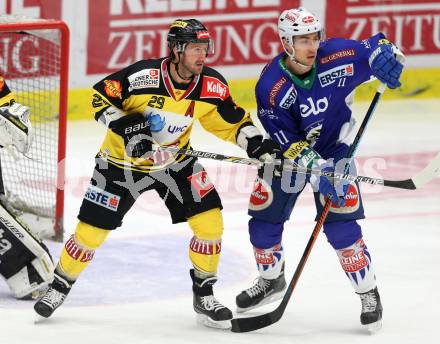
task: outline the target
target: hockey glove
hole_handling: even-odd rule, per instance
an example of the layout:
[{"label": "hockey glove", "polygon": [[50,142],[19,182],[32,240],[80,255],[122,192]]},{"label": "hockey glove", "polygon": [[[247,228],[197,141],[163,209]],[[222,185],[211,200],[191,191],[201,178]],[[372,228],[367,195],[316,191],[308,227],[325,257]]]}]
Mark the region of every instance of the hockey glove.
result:
[{"label": "hockey glove", "polygon": [[237,143],[241,148],[245,150],[250,158],[258,159],[261,161],[270,161],[277,156],[279,157],[281,153],[279,145],[275,142],[269,139],[263,139],[263,136],[259,130],[253,124],[246,123],[239,129],[237,137]]},{"label": "hockey glove", "polygon": [[[317,151],[310,147],[306,140],[293,143],[284,153],[284,156],[300,167],[319,170],[326,172],[334,172],[334,166],[332,162],[324,160]],[[337,181],[335,185],[333,181],[326,177],[313,174],[308,178],[311,184],[314,192],[319,192],[326,197],[330,198],[334,204],[340,207],[345,206],[345,200],[344,198],[348,190],[349,182],[345,180]],[[338,163],[338,167],[344,165]]]},{"label": "hockey glove", "polygon": [[17,103],[15,103],[9,107],[0,107],[0,147],[14,146],[18,151],[24,154],[29,152],[33,139],[33,132],[30,120],[29,119],[29,108]]},{"label": "hockey glove", "polygon": [[[338,180],[334,182],[328,178],[324,176],[320,176],[312,175],[310,178],[310,182],[315,193],[319,191],[323,195],[331,199],[332,203],[339,207],[343,207],[346,203],[345,199],[348,189],[350,183],[345,180]],[[324,172],[335,172],[334,168],[330,166],[326,166],[321,169]],[[323,165],[329,164],[324,160],[322,160]],[[320,169],[319,166],[317,166],[317,169]]]},{"label": "hockey glove", "polygon": [[110,123],[110,129],[117,134],[123,137],[127,156],[134,158],[139,158],[144,156],[147,152],[151,152],[153,141],[150,129],[145,117],[141,114],[130,114]]},{"label": "hockey glove", "polygon": [[273,159],[279,158],[281,153],[279,145],[274,141],[270,139],[265,139],[261,136],[256,136],[248,140],[247,153],[250,158],[254,158],[264,162],[269,162]]},{"label": "hockey glove", "polygon": [[[264,168],[269,168],[273,169],[273,173],[276,177],[280,177],[282,173],[282,167],[283,161],[281,152],[280,147],[276,142],[270,139],[265,139],[261,136],[256,136],[248,140],[247,154],[250,158],[254,158],[259,160],[268,165],[265,165]],[[275,159],[281,162],[278,164],[273,164]]]},{"label": "hockey glove", "polygon": [[377,47],[369,57],[369,62],[372,72],[379,80],[387,85],[391,89],[393,89],[401,86],[399,79],[403,69],[403,64],[399,60],[403,61],[403,55],[397,48],[393,48],[392,44],[382,44]]}]

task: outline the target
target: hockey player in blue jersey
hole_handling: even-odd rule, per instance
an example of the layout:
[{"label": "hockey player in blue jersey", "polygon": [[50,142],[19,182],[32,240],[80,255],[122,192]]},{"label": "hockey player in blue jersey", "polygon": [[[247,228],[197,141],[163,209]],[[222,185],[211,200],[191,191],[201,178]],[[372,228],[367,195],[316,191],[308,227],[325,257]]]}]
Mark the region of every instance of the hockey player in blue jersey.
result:
[{"label": "hockey player in blue jersey", "polygon": [[[343,160],[348,150],[347,135],[354,123],[351,108],[353,92],[357,86],[375,77],[392,89],[400,86],[399,79],[403,66],[395,55],[404,55],[380,33],[363,41],[358,41],[339,38],[324,40],[322,25],[316,17],[304,8],[285,10],[279,18],[278,31],[284,50],[265,67],[256,86],[256,95],[259,119],[271,138],[280,144],[283,158],[305,167],[333,171],[339,166],[343,167]],[[382,308],[369,251],[363,240],[361,228],[356,220],[364,218],[362,201],[358,186],[340,182],[334,185],[328,178],[313,176],[307,179],[302,175],[291,174],[286,180],[286,173],[281,179],[260,171],[250,199],[249,212],[252,218],[249,222],[250,241],[253,245],[259,276],[255,284],[238,295],[236,301],[239,313],[282,298],[286,284],[284,274],[284,257],[282,239],[284,224],[289,218],[298,197],[308,180],[313,187],[317,210],[321,211],[325,202],[324,196],[330,196],[333,204],[324,225],[324,231],[329,242],[335,250],[344,271],[350,280],[362,303],[361,324],[372,330],[381,328]]]}]

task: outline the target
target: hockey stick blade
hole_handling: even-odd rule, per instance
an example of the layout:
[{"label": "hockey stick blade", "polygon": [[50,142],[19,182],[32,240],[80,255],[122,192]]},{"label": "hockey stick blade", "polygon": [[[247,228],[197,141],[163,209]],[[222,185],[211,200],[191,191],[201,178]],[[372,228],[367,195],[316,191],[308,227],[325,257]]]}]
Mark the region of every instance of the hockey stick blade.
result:
[{"label": "hockey stick blade", "polygon": [[412,190],[419,189],[428,183],[436,177],[440,175],[440,153],[438,153],[428,164],[424,169],[411,179],[403,180],[399,181],[383,180],[383,185],[389,187],[393,187]]},{"label": "hockey stick blade", "polygon": [[245,318],[240,318],[232,319],[231,322],[232,326],[231,331],[238,333],[248,332],[263,328],[271,325],[279,320],[284,312],[278,310],[278,308],[273,311],[269,313],[262,314],[258,316]]}]

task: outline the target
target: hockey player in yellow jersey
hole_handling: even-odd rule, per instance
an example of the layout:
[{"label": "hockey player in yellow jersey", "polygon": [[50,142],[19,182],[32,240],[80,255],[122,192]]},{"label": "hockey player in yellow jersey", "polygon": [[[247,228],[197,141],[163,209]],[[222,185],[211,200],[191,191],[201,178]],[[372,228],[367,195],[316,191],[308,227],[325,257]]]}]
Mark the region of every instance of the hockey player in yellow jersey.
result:
[{"label": "hockey player in yellow jersey", "polygon": [[141,60],[107,77],[95,84],[92,105],[95,119],[109,128],[97,156],[97,163],[92,180],[87,190],[78,216],[79,222],[75,232],[66,243],[55,271],[55,279],[45,296],[34,307],[37,313],[47,318],[62,304],[72,285],[93,257],[95,251],[103,242],[111,230],[120,226],[124,216],[142,192],[154,189],[164,201],[174,223],[187,221],[193,233],[189,246],[189,256],[194,268],[189,271],[193,283],[193,304],[199,320],[205,325],[221,328],[229,328],[232,312],[214,297],[213,291],[220,254],[223,228],[221,200],[206,172],[196,159],[184,156],[165,155],[155,150],[159,146],[172,146],[189,149],[191,131],[195,121],[199,121],[204,129],[221,139],[238,145],[244,149],[250,157],[264,159],[277,150],[276,144],[269,140],[263,140],[263,136],[253,124],[248,113],[233,102],[226,80],[215,70],[205,66],[206,57],[213,53],[214,45],[209,33],[203,24],[194,19],[173,21],[167,36],[170,56],[158,59]]}]

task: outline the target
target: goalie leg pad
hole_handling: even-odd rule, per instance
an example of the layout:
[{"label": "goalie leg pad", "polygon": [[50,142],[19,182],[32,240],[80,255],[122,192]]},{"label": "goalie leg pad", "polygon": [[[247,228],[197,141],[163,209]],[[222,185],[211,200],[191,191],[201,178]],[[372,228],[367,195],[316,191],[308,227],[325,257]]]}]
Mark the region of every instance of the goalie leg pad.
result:
[{"label": "goalie leg pad", "polygon": [[17,298],[21,298],[26,296],[34,291],[43,287],[53,280],[53,276],[54,266],[50,255],[45,245],[36,238],[11,214],[0,204],[0,274],[6,279],[9,286]]}]

